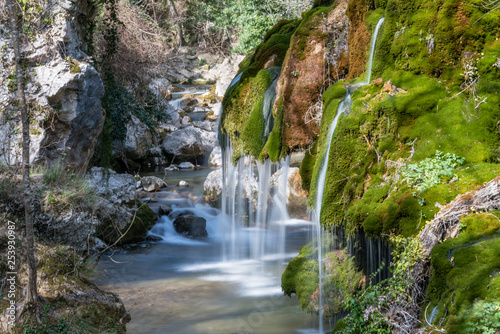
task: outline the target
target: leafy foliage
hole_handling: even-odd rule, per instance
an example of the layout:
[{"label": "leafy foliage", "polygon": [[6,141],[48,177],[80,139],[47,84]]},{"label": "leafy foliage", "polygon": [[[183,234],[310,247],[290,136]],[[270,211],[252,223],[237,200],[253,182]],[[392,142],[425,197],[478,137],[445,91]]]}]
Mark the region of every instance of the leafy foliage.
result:
[{"label": "leafy foliage", "polygon": [[473,306],[473,312],[474,321],[468,322],[467,324],[468,328],[464,329],[466,333],[474,333],[493,334],[498,333],[498,330],[500,330],[500,302],[495,302],[489,303],[483,302],[479,302]]},{"label": "leafy foliage", "polygon": [[247,53],[261,42],[268,30],[281,19],[296,18],[305,10],[309,9],[311,0],[302,0],[292,3],[281,0],[258,0],[254,1],[232,0],[210,0],[200,1],[190,0],[185,3],[186,11],[184,26],[188,43],[192,44],[197,43],[214,51],[225,51],[235,39],[239,46],[231,51]]},{"label": "leafy foliage", "polygon": [[437,150],[434,157],[425,159],[415,164],[411,164],[402,170],[402,180],[406,182],[420,193],[440,183],[444,180],[452,178],[454,174],[454,169],[464,163],[465,159],[454,154],[448,153],[444,154]]}]

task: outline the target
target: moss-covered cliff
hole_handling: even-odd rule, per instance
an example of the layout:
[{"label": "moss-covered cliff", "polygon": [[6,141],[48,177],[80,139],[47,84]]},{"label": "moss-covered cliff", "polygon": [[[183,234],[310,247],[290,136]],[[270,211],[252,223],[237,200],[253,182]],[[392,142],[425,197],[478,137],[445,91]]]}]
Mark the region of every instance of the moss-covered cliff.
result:
[{"label": "moss-covered cliff", "polygon": [[[376,44],[372,78],[378,78],[353,92],[351,108],[340,119],[331,143],[326,183],[322,207],[321,222],[324,226],[342,226],[349,233],[362,229],[368,235],[374,237],[390,234],[412,237],[418,234],[443,206],[451,202],[457,195],[465,193],[496,177],[500,171],[500,138],[498,126],[500,119],[500,10],[488,7],[484,1],[431,0],[352,0],[323,4],[304,14],[300,22],[295,23],[277,87],[274,109],[274,128],[267,143],[258,142],[260,150],[245,150],[241,152],[276,160],[297,148],[308,148],[300,169],[304,188],[310,192],[309,205],[315,204],[318,174],[327,148],[327,132],[349,85],[361,80],[366,63],[369,39],[379,18],[386,17]],[[497,257],[498,237],[470,245],[480,235],[494,235],[499,229],[489,214],[464,217],[467,227],[459,238],[449,240],[435,248],[432,257],[431,276],[427,299],[432,307],[439,305],[438,317],[450,333],[461,333],[474,322],[480,323],[480,315],[499,302],[499,297],[489,290],[498,283],[498,263],[485,257]],[[284,275],[284,287],[287,293],[312,290],[307,284],[303,287],[296,286],[315,267],[301,256],[292,262]],[[223,129],[248,128],[255,118],[246,116],[231,124],[232,110],[226,107]],[[226,97],[226,101],[250,84],[242,79]],[[232,138],[250,147],[251,137],[233,133]],[[461,275],[478,283],[467,287],[455,278]],[[457,248],[456,265],[443,254]],[[251,110],[256,104],[246,105],[245,94],[234,104],[245,105],[244,110]],[[334,47],[346,41],[349,49],[344,53]],[[252,58],[243,67],[261,66]],[[476,226],[487,226],[484,233],[476,231]],[[301,304],[307,307],[306,298],[301,292]],[[335,61],[328,61],[333,49]]]}]

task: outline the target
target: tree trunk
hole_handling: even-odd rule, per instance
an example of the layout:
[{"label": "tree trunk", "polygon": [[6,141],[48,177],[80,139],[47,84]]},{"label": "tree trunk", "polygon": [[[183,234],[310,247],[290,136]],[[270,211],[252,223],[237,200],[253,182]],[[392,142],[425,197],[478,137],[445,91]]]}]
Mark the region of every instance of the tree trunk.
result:
[{"label": "tree trunk", "polygon": [[178,32],[177,31],[176,42],[178,48],[182,47],[183,42],[183,38],[182,25],[180,17],[177,11],[173,0],[168,0],[170,11],[172,18],[177,26]]},{"label": "tree trunk", "polygon": [[18,20],[18,3],[14,0],[7,0],[7,5],[9,10],[11,27],[12,31],[11,37],[15,55],[18,99],[22,122],[22,168],[24,192],[26,241],[28,264],[28,270],[27,303],[32,304],[37,302],[37,281],[33,223],[32,197],[30,185],[30,163],[29,148],[30,144],[29,129],[29,118],[24,90],[24,76],[22,64],[21,41]]}]

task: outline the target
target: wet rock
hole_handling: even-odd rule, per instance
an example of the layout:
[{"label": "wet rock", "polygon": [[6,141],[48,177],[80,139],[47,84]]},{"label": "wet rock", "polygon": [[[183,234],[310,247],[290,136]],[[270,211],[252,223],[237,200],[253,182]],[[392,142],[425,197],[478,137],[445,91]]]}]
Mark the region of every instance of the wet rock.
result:
[{"label": "wet rock", "polygon": [[203,196],[204,200],[212,206],[216,207],[220,202],[222,194],[222,189],[223,185],[222,178],[222,169],[218,169],[208,174],[205,180],[204,185],[204,192]]},{"label": "wet rock", "polygon": [[209,159],[208,163],[210,167],[222,167],[222,154],[221,147],[219,146],[213,149],[209,157]]},{"label": "wet rock", "polygon": [[168,206],[160,206],[158,209],[159,216],[167,216],[171,214],[172,212],[172,208]]},{"label": "wet rock", "polygon": [[152,235],[147,235],[146,237],[146,241],[153,242],[158,242],[163,240],[164,239],[158,236]]},{"label": "wet rock", "polygon": [[195,165],[190,162],[182,162],[179,166],[178,165],[179,169],[194,169],[195,167]]},{"label": "wet rock", "polygon": [[189,116],[185,116],[183,117],[182,117],[181,121],[181,125],[189,125],[190,122],[191,124],[191,118]]},{"label": "wet rock", "polygon": [[162,187],[167,187],[167,183],[163,180],[155,176],[149,176],[141,178],[141,183],[144,190],[148,192],[153,192],[161,190]]},{"label": "wet rock", "polygon": [[206,230],[206,221],[203,217],[198,217],[192,214],[187,214],[189,215],[184,215],[176,218],[173,224],[176,232],[190,238],[197,239],[201,239],[205,238],[209,235]]},{"label": "wet rock", "polygon": [[188,187],[189,185],[190,184],[186,181],[182,180],[178,182],[177,187]]},{"label": "wet rock", "polygon": [[174,171],[179,170],[178,166],[174,164],[173,164],[169,166],[164,169],[166,171]]}]

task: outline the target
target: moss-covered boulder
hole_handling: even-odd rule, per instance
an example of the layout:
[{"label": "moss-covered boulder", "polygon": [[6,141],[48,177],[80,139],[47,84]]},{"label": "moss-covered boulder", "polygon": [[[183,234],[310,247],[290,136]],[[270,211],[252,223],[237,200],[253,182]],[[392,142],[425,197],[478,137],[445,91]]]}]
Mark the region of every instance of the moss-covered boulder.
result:
[{"label": "moss-covered boulder", "polygon": [[462,232],[457,238],[449,239],[433,248],[431,259],[432,269],[427,298],[430,310],[437,306],[435,323],[443,323],[447,333],[471,333],[473,329],[499,330],[497,317],[500,301],[500,225],[497,211],[492,213],[479,213],[466,216],[461,219]]},{"label": "moss-covered boulder", "polygon": [[100,201],[97,205],[96,210],[97,215],[100,220],[100,224],[96,228],[96,236],[106,243],[111,245],[116,243],[119,245],[136,242],[143,241],[156,220],[156,215],[148,205],[139,202],[135,208],[122,208],[110,205],[104,201]]}]

